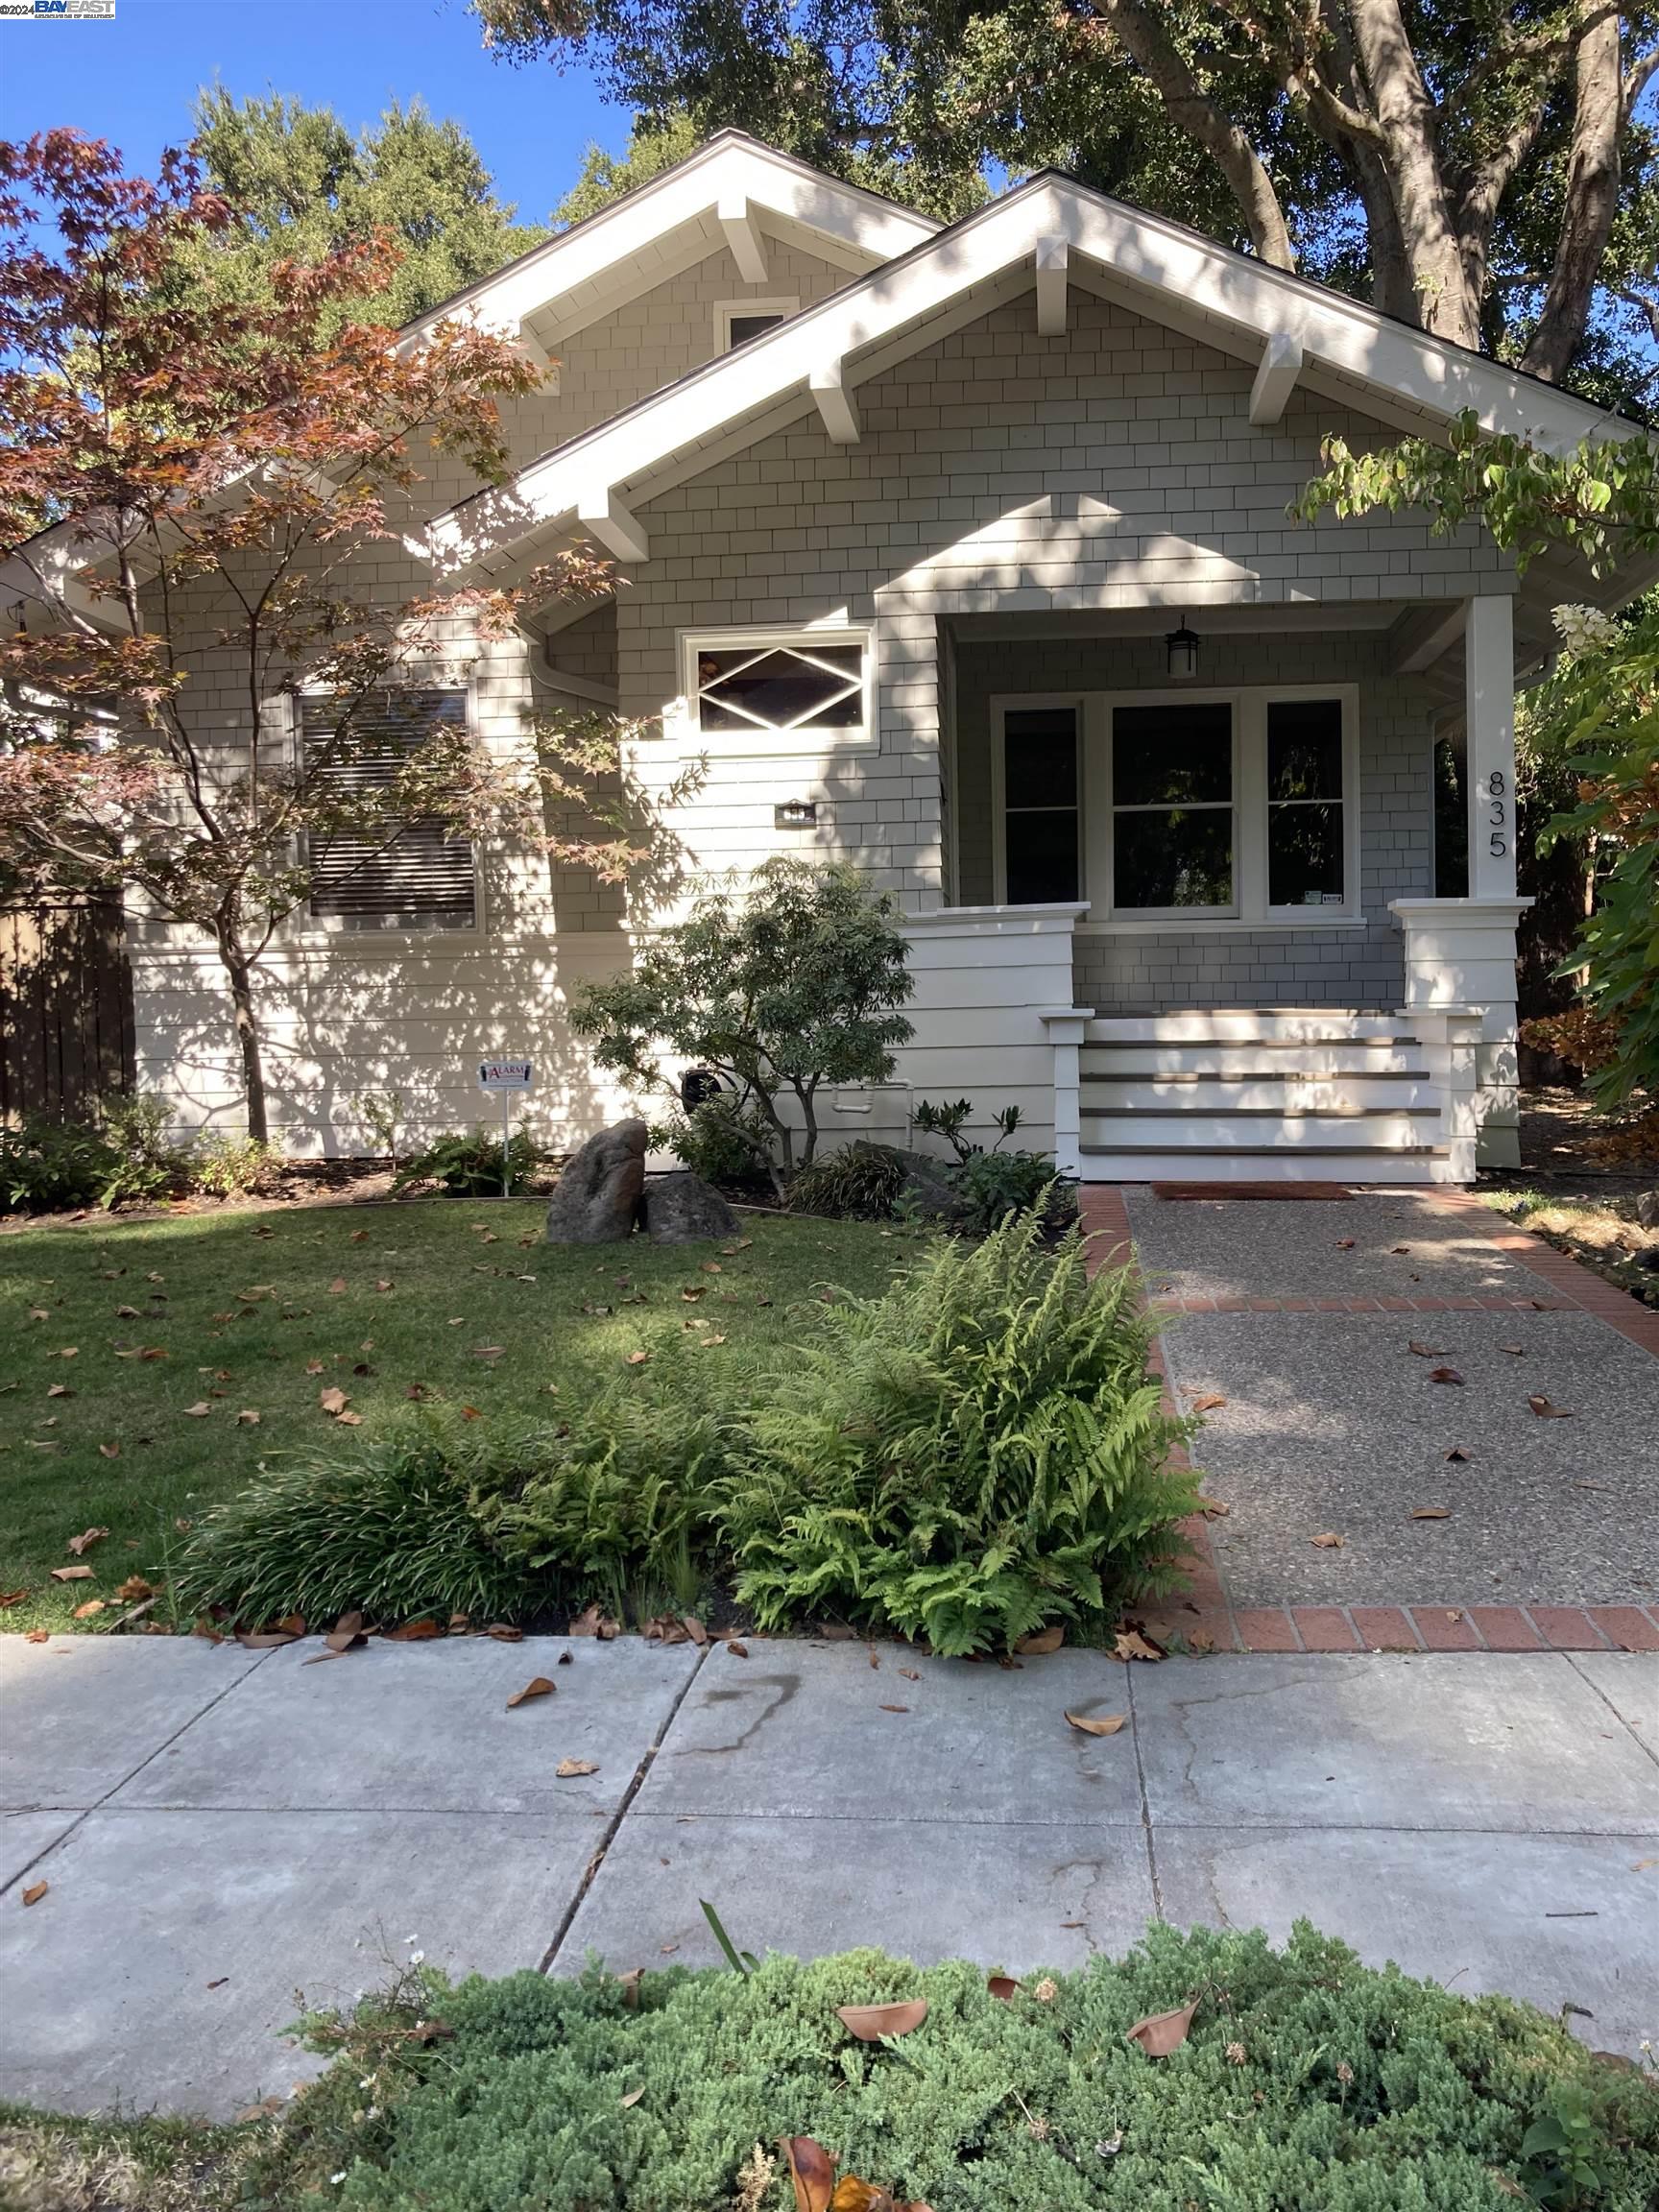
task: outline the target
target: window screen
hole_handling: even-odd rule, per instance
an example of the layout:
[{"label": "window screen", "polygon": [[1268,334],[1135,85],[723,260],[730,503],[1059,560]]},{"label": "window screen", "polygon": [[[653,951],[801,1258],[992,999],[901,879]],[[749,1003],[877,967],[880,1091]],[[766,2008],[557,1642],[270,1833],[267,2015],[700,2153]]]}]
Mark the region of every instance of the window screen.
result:
[{"label": "window screen", "polygon": [[[358,927],[469,928],[475,920],[475,869],[472,846],[436,820],[409,820],[395,830],[385,823],[360,835],[348,833],[311,842],[311,914]],[[441,726],[466,724],[466,696],[459,691],[405,690],[375,693],[350,709],[351,741],[341,748],[343,757],[323,769],[323,774],[346,793],[380,787],[393,782],[402,762]],[[330,697],[310,697],[301,701],[301,737],[309,752],[321,751],[336,738],[342,704]]]}]

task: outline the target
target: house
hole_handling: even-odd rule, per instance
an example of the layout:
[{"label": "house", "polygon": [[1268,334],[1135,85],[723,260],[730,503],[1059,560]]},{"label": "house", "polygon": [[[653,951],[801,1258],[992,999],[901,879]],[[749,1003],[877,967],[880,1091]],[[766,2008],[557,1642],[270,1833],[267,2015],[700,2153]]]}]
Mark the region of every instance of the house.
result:
[{"label": "house", "polygon": [[[512,743],[526,713],[562,704],[638,718],[629,773],[662,805],[680,860],[652,897],[635,900],[531,851],[434,849],[329,885],[268,956],[262,988],[275,1133],[301,1153],[362,1149],[361,1094],[397,1086],[429,1128],[475,1118],[474,1062],[516,1049],[539,1064],[532,1118],[550,1140],[576,1141],[624,1103],[565,1022],[566,998],[674,913],[699,873],[744,869],[772,853],[851,856],[908,911],[916,1031],[890,1088],[837,1095],[828,1119],[844,1134],[902,1132],[913,1098],[970,1096],[981,1118],[1017,1102],[1030,1137],[1088,1179],[1336,1176],[1370,1183],[1468,1182],[1478,1162],[1516,1164],[1514,677],[1548,651],[1555,601],[1610,599],[1564,562],[1516,570],[1474,525],[1440,538],[1416,515],[1295,526],[1286,517],[1332,432],[1358,444],[1443,428],[1459,409],[1555,448],[1629,429],[1592,405],[1054,174],[1040,174],[950,227],[840,183],[737,132],[723,132],[680,165],[476,286],[404,335],[459,313],[509,329],[549,378],[511,411],[515,477],[488,491],[439,466],[420,530],[378,578],[400,600],[429,578],[521,580],[556,546],[586,539],[618,565],[613,601],[556,605],[431,674],[430,711],[468,716],[486,742]],[[140,925],[133,938],[139,1073],[193,1121],[234,1119],[238,1090],[216,963],[177,932]],[[1468,795],[1467,890],[1436,881],[1433,753],[1450,735]],[[238,701],[204,701],[234,740]]]}]

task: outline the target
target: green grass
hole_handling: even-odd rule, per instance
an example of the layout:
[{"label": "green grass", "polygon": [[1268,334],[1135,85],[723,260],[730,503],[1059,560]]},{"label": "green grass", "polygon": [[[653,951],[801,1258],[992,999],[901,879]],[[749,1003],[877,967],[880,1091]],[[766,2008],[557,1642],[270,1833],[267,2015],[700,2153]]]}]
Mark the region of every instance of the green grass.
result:
[{"label": "green grass", "polygon": [[[0,1629],[69,1628],[75,1606],[101,1598],[107,1609],[86,1625],[107,1625],[123,1609],[114,1593],[128,1575],[164,1579],[187,1524],[293,1450],[350,1449],[407,1409],[410,1390],[475,1410],[479,1421],[551,1414],[628,1366],[628,1354],[689,1335],[736,1382],[770,1345],[790,1340],[796,1309],[830,1286],[878,1292],[917,1247],[912,1234],[826,1220],[745,1216],[740,1246],[550,1248],[540,1241],[544,1203],[433,1200],[388,1206],[228,1212],[157,1220],[9,1227],[0,1237],[0,1594],[30,1592],[0,1613]],[[55,1586],[48,1570],[70,1563],[68,1538],[91,1526],[110,1532],[84,1555],[93,1579]],[[330,1385],[344,1390],[362,1423],[339,1433],[318,1398]],[[149,1348],[165,1358],[120,1357]]]}]

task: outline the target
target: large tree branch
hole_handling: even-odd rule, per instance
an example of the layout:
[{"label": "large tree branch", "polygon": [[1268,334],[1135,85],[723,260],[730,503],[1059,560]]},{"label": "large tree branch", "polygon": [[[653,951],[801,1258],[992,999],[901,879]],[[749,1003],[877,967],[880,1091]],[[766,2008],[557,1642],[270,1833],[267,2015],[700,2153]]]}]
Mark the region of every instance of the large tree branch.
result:
[{"label": "large tree branch", "polygon": [[[1537,325],[1523,359],[1523,368],[1552,382],[1563,378],[1583,338],[1600,263],[1618,208],[1621,176],[1621,139],[1625,114],[1619,20],[1599,15],[1579,41],[1575,60],[1575,106],[1567,173],[1565,211],[1550,282]],[[1583,0],[1586,13],[1594,10],[1594,0]]]},{"label": "large tree branch", "polygon": [[1293,270],[1296,257],[1282,206],[1266,167],[1242,130],[1214,103],[1146,0],[1093,0],[1095,19],[1109,28],[1158,90],[1175,122],[1216,161],[1237,200],[1258,255],[1272,266]]},{"label": "large tree branch", "polygon": [[1489,275],[1489,250],[1492,231],[1502,202],[1517,172],[1532,152],[1543,126],[1553,83],[1547,79],[1535,85],[1531,99],[1519,108],[1508,132],[1484,160],[1473,166],[1463,179],[1457,205],[1457,230],[1467,282],[1477,302],[1485,297]]}]

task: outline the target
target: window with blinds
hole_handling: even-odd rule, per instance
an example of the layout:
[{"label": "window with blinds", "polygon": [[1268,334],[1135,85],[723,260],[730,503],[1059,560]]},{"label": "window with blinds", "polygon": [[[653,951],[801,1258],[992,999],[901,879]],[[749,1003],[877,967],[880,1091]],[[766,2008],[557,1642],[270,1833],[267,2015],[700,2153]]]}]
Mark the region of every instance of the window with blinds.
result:
[{"label": "window with blinds", "polygon": [[[442,821],[406,820],[394,834],[385,823],[371,833],[311,841],[312,915],[352,928],[470,928],[475,922],[475,866],[471,843],[452,836]],[[467,696],[458,690],[410,690],[376,693],[351,710],[355,740],[346,757],[323,771],[344,790],[357,792],[392,783],[402,762],[442,725],[466,723]],[[302,698],[301,740],[313,755],[335,738],[341,707],[333,697]]]}]

